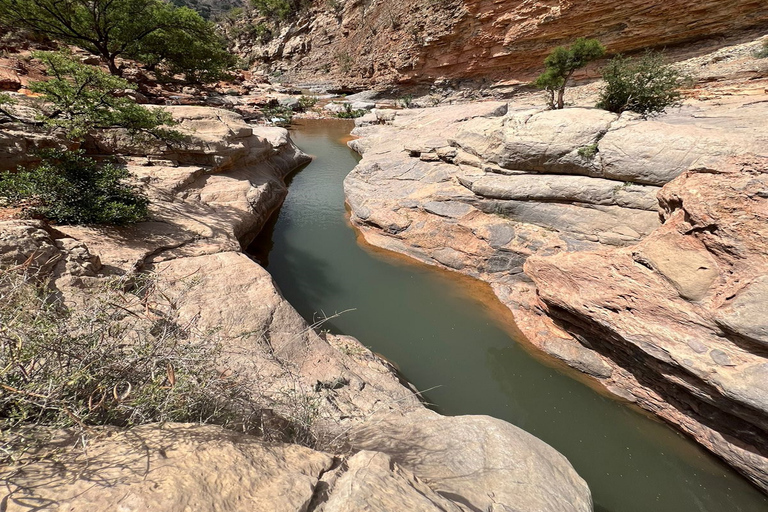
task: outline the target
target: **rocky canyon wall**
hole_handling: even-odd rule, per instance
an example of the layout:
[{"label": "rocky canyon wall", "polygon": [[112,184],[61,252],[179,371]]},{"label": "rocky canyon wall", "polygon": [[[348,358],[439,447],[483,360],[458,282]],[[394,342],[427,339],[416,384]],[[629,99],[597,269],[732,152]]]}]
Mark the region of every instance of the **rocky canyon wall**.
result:
[{"label": "rocky canyon wall", "polygon": [[238,43],[238,51],[271,70],[282,73],[293,82],[333,84],[338,87],[366,87],[376,84],[399,83],[428,83],[437,79],[528,80],[540,70],[543,57],[555,46],[569,43],[579,37],[597,37],[606,45],[610,53],[629,52],[651,47],[660,48],[700,39],[734,35],[745,29],[768,26],[768,4],[761,0],[735,0],[731,2],[708,0],[693,3],[682,0],[630,0],[618,3],[606,0],[581,1],[499,0],[461,0],[404,2],[347,0],[335,3],[317,2],[295,21],[283,27],[275,39],[263,46],[245,38]]}]

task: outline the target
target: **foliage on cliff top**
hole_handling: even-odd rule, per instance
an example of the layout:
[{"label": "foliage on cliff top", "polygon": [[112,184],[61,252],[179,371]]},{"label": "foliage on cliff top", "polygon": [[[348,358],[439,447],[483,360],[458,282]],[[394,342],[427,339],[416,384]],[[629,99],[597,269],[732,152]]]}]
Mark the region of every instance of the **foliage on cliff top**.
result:
[{"label": "foliage on cliff top", "polygon": [[564,109],[564,92],[569,80],[576,70],[597,59],[601,58],[605,53],[605,48],[597,39],[578,38],[570,47],[560,46],[554,49],[544,60],[545,70],[533,84],[549,93],[549,108]]},{"label": "foliage on cliff top", "polygon": [[683,95],[679,90],[690,79],[669,65],[665,65],[663,57],[660,53],[649,51],[637,58],[629,58],[619,55],[612,59],[603,69],[602,74],[606,83],[601,93],[597,107],[614,112],[632,111],[647,116],[662,113],[669,107],[678,105]]},{"label": "foliage on cliff top", "polygon": [[251,0],[251,4],[259,14],[269,19],[279,21],[285,20],[293,16],[310,5],[311,0]]},{"label": "foliage on cliff top", "polygon": [[[206,73],[217,74],[230,64],[224,53],[224,43],[216,36],[214,25],[204,20],[197,12],[185,7],[178,8],[161,0],[0,0],[0,24],[28,29],[56,40],[77,46],[102,58],[108,66],[111,73],[117,75],[121,72],[116,61],[117,57],[148,58],[159,59],[171,68],[192,73],[193,77],[205,77]],[[167,43],[164,52],[159,52],[158,37]],[[182,53],[185,47],[190,51],[189,55]]]}]

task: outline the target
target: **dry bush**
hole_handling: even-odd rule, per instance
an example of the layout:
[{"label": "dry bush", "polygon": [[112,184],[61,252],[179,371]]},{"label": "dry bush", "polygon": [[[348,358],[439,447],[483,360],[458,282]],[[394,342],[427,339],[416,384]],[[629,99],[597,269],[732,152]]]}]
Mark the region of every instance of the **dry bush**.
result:
[{"label": "dry bush", "polygon": [[276,440],[313,444],[314,438],[309,432],[312,406],[303,395],[283,408],[293,412],[296,422],[272,412],[274,406],[286,406],[253,392],[253,385],[227,366],[222,354],[222,343],[217,333],[198,329],[194,321],[181,323],[178,313],[179,299],[172,298],[158,288],[156,279],[151,275],[105,279],[102,286],[88,295],[82,304],[69,309],[34,277],[12,270],[0,270],[0,457],[0,462],[13,462],[24,452],[46,441],[45,433],[57,428],[74,429],[83,440],[97,431],[94,427],[106,425],[128,427],[148,423],[178,422],[211,423]]}]

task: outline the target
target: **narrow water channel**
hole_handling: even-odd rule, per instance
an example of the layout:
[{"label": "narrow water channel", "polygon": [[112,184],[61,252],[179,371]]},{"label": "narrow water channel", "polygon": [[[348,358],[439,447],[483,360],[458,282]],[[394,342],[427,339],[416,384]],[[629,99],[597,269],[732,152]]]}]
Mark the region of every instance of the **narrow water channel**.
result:
[{"label": "narrow water channel", "polygon": [[286,298],[311,322],[319,315],[355,308],[323,326],[328,330],[357,337],[362,343],[396,363],[406,378],[416,385],[439,412],[449,415],[484,414],[507,420],[539,437],[567,456],[592,490],[597,512],[767,512],[768,500],[756,488],[705,451],[670,428],[625,405],[597,393],[570,374],[542,363],[514,340],[514,325],[482,287],[456,274],[443,273],[361,245],[346,218],[342,181],[360,158],[344,145],[352,123],[341,121],[302,121],[291,133],[297,144],[315,160],[291,177],[290,193],[281,209],[250,248],[251,254],[268,267]]}]

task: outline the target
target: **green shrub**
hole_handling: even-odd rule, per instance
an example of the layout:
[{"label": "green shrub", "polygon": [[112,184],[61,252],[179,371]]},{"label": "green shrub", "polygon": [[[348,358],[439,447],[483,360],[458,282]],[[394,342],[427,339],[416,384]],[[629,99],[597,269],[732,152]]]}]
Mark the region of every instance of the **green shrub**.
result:
[{"label": "green shrub", "polygon": [[[214,25],[206,21],[196,12],[186,7],[174,7],[171,3],[160,0],[0,0],[0,22],[13,27],[25,28],[53,39],[77,46],[102,58],[109,68],[111,74],[120,75],[121,71],[116,62],[117,57],[143,58],[157,54],[159,40],[168,40],[168,51],[162,58],[171,66],[202,76],[207,76],[202,71],[217,73],[227,62],[223,43],[216,34]],[[189,44],[190,56],[182,51]]]},{"label": "green shrub", "polygon": [[299,97],[299,107],[300,111],[305,111],[310,109],[316,105],[318,101],[316,97],[303,95]]},{"label": "green shrub", "polygon": [[278,104],[274,104],[263,108],[262,109],[262,113],[266,120],[277,126],[288,127],[291,125],[294,113],[292,108]]},{"label": "green shrub", "polygon": [[545,59],[545,71],[533,82],[536,87],[546,90],[549,94],[548,102],[551,109],[564,109],[564,92],[569,80],[576,70],[584,66],[588,63],[601,57],[605,54],[605,49],[599,41],[595,39],[578,38],[569,48],[561,46],[554,49]]},{"label": "green shrub", "polygon": [[352,109],[351,104],[344,104],[344,110],[335,114],[337,118],[350,119],[361,117],[366,114],[367,114],[367,110],[361,109],[356,110]]},{"label": "green shrub", "polygon": [[678,105],[682,97],[679,90],[689,78],[665,63],[660,53],[648,51],[642,56],[634,59],[619,55],[612,59],[603,70],[603,77],[606,83],[596,107],[614,112],[633,111],[646,116],[661,113],[668,107]]},{"label": "green shrub", "polygon": [[407,109],[412,107],[413,101],[413,97],[411,94],[407,94],[398,99],[398,103],[400,106]]},{"label": "green shrub", "polygon": [[269,19],[282,21],[288,19],[307,7],[311,3],[310,0],[251,0],[251,4],[259,14]]},{"label": "green shrub", "polygon": [[149,109],[136,103],[128,97],[118,95],[136,87],[121,78],[113,76],[95,67],[82,64],[70,54],[63,52],[34,52],[33,56],[43,62],[50,80],[30,83],[29,89],[41,95],[46,102],[42,115],[45,123],[52,128],[64,128],[68,137],[77,139],[82,138],[92,130],[110,128],[125,128],[134,136],[143,134],[166,140],[178,140],[182,135],[166,127],[175,124],[170,113],[163,109]]},{"label": "green shrub", "polygon": [[135,186],[125,182],[131,176],[126,169],[108,163],[100,164],[76,151],[67,152],[54,150],[44,153],[42,162],[31,170],[19,169],[16,173],[8,172],[0,174],[0,195],[12,204],[25,203],[33,215],[39,215],[62,224],[107,224],[120,225],[134,223],[145,219],[148,214],[148,198]]},{"label": "green shrub", "polygon": [[765,41],[762,48],[755,53],[755,57],[759,59],[762,58],[768,58],[768,41]]},{"label": "green shrub", "polygon": [[587,159],[591,159],[595,157],[599,150],[597,145],[599,144],[596,143],[581,147],[580,147],[577,152],[580,157]]},{"label": "green shrub", "polygon": [[255,39],[261,44],[266,44],[273,39],[274,35],[271,28],[264,23],[257,23],[250,26],[249,32],[251,37]]}]

